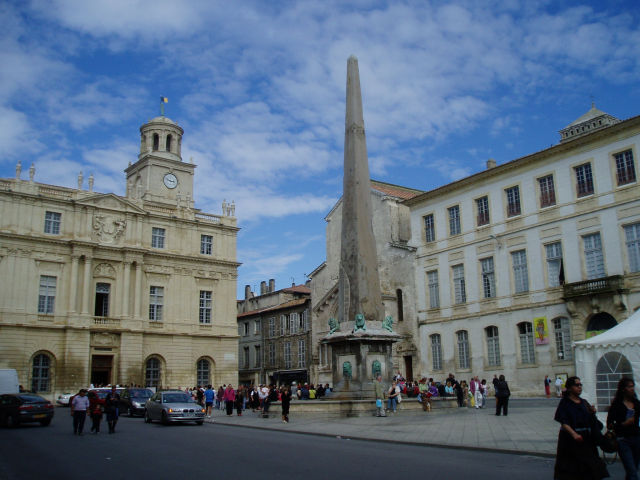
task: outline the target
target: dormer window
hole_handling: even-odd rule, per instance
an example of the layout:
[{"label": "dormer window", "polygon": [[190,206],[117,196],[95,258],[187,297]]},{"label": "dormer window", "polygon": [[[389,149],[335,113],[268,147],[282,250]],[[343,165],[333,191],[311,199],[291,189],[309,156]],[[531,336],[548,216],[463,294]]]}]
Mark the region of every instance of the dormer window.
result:
[{"label": "dormer window", "polygon": [[164,149],[168,152],[171,152],[172,137],[169,133],[166,138],[166,149]]},{"label": "dormer window", "polygon": [[159,149],[159,136],[156,132],[154,135],[153,133],[153,150],[156,151]]}]

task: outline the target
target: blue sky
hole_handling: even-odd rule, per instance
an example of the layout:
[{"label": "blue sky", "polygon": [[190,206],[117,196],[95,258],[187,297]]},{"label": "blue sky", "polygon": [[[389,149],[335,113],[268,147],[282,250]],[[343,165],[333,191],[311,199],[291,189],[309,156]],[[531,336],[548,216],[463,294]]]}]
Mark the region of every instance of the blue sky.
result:
[{"label": "blue sky", "polygon": [[78,171],[95,174],[95,191],[125,194],[124,169],[138,154],[140,125],[159,113],[159,96],[169,97],[166,114],[184,128],[183,159],[193,158],[196,164],[195,205],[206,212],[220,213],[222,200],[234,201],[241,231],[238,238],[239,293],[247,283],[257,290],[260,281],[275,277],[278,289],[299,282],[325,259],[324,217],[341,195],[347,58],[354,53],[359,60],[371,174],[377,180],[428,190],[483,169],[490,156],[500,164],[558,143],[557,131],[587,111],[593,97],[597,107],[623,120],[640,114],[640,10],[636,1],[579,2],[525,1],[297,1],[257,2],[142,0],[18,0],[1,2],[0,60],[0,177],[14,177],[16,161],[36,165],[36,181],[75,187]]}]

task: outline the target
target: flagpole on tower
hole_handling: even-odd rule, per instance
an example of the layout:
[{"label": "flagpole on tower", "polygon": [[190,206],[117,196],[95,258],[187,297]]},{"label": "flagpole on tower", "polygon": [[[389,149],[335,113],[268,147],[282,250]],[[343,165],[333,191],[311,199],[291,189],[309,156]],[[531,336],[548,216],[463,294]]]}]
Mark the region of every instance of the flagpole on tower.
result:
[{"label": "flagpole on tower", "polygon": [[159,97],[161,98],[160,109],[160,113],[163,118],[165,116],[164,111],[164,104],[169,102],[167,97]]}]

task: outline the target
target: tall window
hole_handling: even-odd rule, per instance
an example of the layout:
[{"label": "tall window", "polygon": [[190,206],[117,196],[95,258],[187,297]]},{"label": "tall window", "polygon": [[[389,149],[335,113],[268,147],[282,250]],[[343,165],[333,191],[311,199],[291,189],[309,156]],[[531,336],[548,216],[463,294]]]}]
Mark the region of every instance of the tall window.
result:
[{"label": "tall window", "polygon": [[291,343],[289,342],[284,342],[283,347],[284,364],[284,368],[289,369],[291,368]]},{"label": "tall window", "polygon": [[157,248],[161,249],[165,247],[165,229],[161,228],[153,227],[152,230],[152,240],[151,245],[153,248]]},{"label": "tall window", "polygon": [[630,272],[636,272],[640,271],[640,223],[629,225],[624,227],[626,243],[629,260]]},{"label": "tall window", "polygon": [[490,326],[485,328],[486,337],[487,341],[487,362],[489,366],[499,366],[501,362],[500,357],[500,351],[498,329],[496,326]]},{"label": "tall window", "polygon": [[617,182],[619,186],[636,182],[636,176],[634,163],[632,150],[626,150],[628,151],[621,152],[614,155],[616,166],[616,170]]},{"label": "tall window", "polygon": [[461,304],[466,302],[466,291],[464,273],[464,266],[461,264],[452,267],[454,288],[454,300],[455,304]]},{"label": "tall window", "polygon": [[286,324],[288,321],[288,316],[286,315],[280,315],[280,334],[281,336],[285,335],[286,331],[287,331]]},{"label": "tall window", "polygon": [[300,329],[301,331],[300,324],[300,314],[296,312],[290,314],[290,333],[292,334],[296,334]]},{"label": "tall window", "polygon": [[494,263],[493,258],[489,257],[480,261],[481,265],[482,277],[483,292],[484,298],[491,298],[495,297],[495,284]]},{"label": "tall window", "polygon": [[243,324],[243,336],[248,336],[249,334],[249,324],[250,323],[246,322],[244,323]]},{"label": "tall window", "polygon": [[57,212],[53,212],[47,211],[45,214],[45,218],[44,233],[58,235],[60,234],[61,214]]},{"label": "tall window", "polygon": [[397,289],[396,291],[396,295],[398,322],[400,322],[404,320],[403,296],[403,293],[401,289]]},{"label": "tall window", "polygon": [[210,366],[210,362],[206,359],[200,359],[197,363],[197,385],[205,386],[211,384],[211,377],[210,373],[211,369]]},{"label": "tall window", "polygon": [[201,235],[201,238],[200,253],[206,255],[212,255],[213,236],[209,235]]},{"label": "tall window", "polygon": [[34,392],[50,392],[50,371],[51,361],[49,356],[45,354],[39,354],[34,357],[32,365],[32,385],[31,390]]},{"label": "tall window", "polygon": [[557,360],[572,360],[573,356],[572,353],[570,323],[568,319],[564,317],[553,319],[556,348]]},{"label": "tall window", "polygon": [[441,336],[438,334],[434,334],[430,336],[431,341],[432,361],[432,370],[442,370],[442,355]]},{"label": "tall window", "polygon": [[271,342],[273,343],[269,343],[269,353],[268,351],[269,357],[269,365],[274,366],[276,362],[275,345],[275,343]]},{"label": "tall window", "polygon": [[254,361],[254,367],[260,367],[261,365],[261,348],[259,345],[255,345],[254,348],[254,354],[255,352]]},{"label": "tall window", "polygon": [[586,266],[587,279],[592,279],[601,278],[605,276],[604,262],[601,241],[599,232],[592,234],[583,236],[584,253]]},{"label": "tall window", "polygon": [[430,308],[439,308],[439,291],[438,274],[437,270],[427,272]]},{"label": "tall window", "polygon": [[581,197],[590,195],[594,193],[593,179],[592,175],[592,171],[590,163],[587,163],[573,168],[576,175],[576,180],[577,196]]},{"label": "tall window", "polygon": [[435,231],[434,218],[433,214],[429,214],[424,217],[425,231],[425,242],[428,243],[435,241]]},{"label": "tall window", "polygon": [[300,339],[298,342],[298,368],[304,368],[306,365],[306,343],[304,339]]},{"label": "tall window", "polygon": [[147,360],[146,364],[145,373],[145,387],[160,387],[161,369],[160,362],[156,357],[152,357]]},{"label": "tall window", "polygon": [[460,212],[459,206],[458,205],[448,208],[449,224],[449,232],[451,236],[457,235],[461,233]]},{"label": "tall window", "polygon": [[523,364],[534,364],[535,362],[534,337],[532,324],[529,322],[523,322],[518,324],[520,342],[521,360]]},{"label": "tall window", "polygon": [[268,321],[269,321],[269,337],[275,337],[276,335],[276,318],[274,317],[270,317]]},{"label": "tall window", "polygon": [[109,317],[109,306],[110,288],[110,284],[106,283],[96,283],[95,308],[95,316]]},{"label": "tall window", "polygon": [[250,353],[248,345],[247,347],[243,347],[243,367],[244,369],[248,369],[250,365]]},{"label": "tall window", "polygon": [[150,286],[149,318],[150,321],[162,322],[163,318],[163,306],[164,288],[156,286]]},{"label": "tall window", "polygon": [[562,250],[560,241],[545,245],[546,260],[547,264],[548,284],[549,287],[558,287],[561,283]]},{"label": "tall window", "polygon": [[490,223],[488,198],[489,197],[486,196],[476,199],[477,217],[477,225],[479,226],[486,225]]},{"label": "tall window", "polygon": [[305,331],[305,332],[309,330],[309,313],[308,309],[305,309],[302,313],[302,318],[301,322],[303,331]]},{"label": "tall window", "polygon": [[538,179],[540,191],[540,207],[543,208],[557,204],[556,203],[554,184],[553,175],[549,175]]},{"label": "tall window", "polygon": [[254,320],[254,335],[257,334],[259,334],[261,330],[261,320],[257,319],[258,320]]},{"label": "tall window", "polygon": [[57,278],[54,276],[48,276],[42,275],[40,278],[38,305],[38,314],[53,314],[54,312]]},{"label": "tall window", "polygon": [[521,207],[519,189],[518,185],[505,190],[507,201],[507,216],[509,217],[516,216],[521,214]]},{"label": "tall window", "polygon": [[211,324],[212,314],[212,291],[200,291],[199,304],[199,324]]},{"label": "tall window", "polygon": [[529,291],[528,278],[528,272],[526,254],[526,250],[520,250],[518,251],[512,252],[512,259],[515,289],[515,293],[523,293]]},{"label": "tall window", "polygon": [[466,369],[470,368],[469,351],[468,331],[463,330],[456,332],[457,339],[458,355],[458,365],[460,369]]}]

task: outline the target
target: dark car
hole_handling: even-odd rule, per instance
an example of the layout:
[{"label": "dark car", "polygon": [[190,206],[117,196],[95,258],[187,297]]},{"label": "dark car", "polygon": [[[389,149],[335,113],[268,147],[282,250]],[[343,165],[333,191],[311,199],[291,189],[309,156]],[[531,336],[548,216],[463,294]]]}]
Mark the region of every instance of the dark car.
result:
[{"label": "dark car", "polygon": [[43,426],[49,425],[54,415],[54,406],[51,402],[40,396],[32,393],[17,393],[15,394],[4,394],[0,396],[0,423],[6,427],[13,427],[23,423],[39,422]]},{"label": "dark car", "polygon": [[130,416],[138,415],[143,416],[145,412],[145,403],[152,397],[154,393],[152,390],[144,388],[126,388],[120,395],[121,398],[120,409],[121,414],[127,413]]}]

